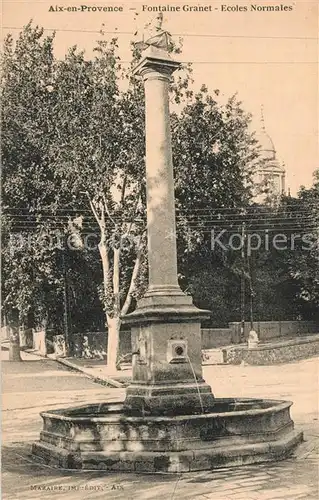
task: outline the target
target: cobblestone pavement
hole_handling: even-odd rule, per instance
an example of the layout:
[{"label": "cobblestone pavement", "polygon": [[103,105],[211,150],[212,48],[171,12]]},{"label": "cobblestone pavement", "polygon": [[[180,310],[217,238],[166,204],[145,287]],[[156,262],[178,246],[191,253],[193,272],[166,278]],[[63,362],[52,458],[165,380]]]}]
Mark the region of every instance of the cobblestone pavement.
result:
[{"label": "cobblestone pavement", "polygon": [[[286,398],[294,401],[292,415],[297,428],[304,431],[305,441],[297,449],[292,457],[282,462],[272,463],[178,475],[144,475],[83,471],[73,472],[49,468],[34,462],[30,454],[30,443],[38,437],[42,422],[38,415],[39,411],[50,408],[96,401],[122,399],[124,394],[123,389],[111,389],[94,384],[80,374],[70,373],[61,375],[61,367],[56,368],[54,363],[48,367],[47,376],[51,377],[50,393],[46,391],[44,382],[42,397],[39,391],[39,381],[34,393],[29,387],[28,398],[21,401],[21,385],[32,378],[45,381],[44,372],[32,374],[32,367],[25,368],[28,362],[7,373],[8,366],[4,366],[4,382],[9,394],[4,397],[3,427],[4,431],[2,469],[2,499],[7,500],[57,499],[78,500],[91,499],[164,500],[168,499],[257,500],[313,500],[318,498],[318,463],[319,447],[317,382],[318,378],[318,359],[312,359],[275,367],[245,367],[227,366],[205,367],[204,377],[214,387],[216,396],[233,396]],[[36,364],[37,371],[42,370],[41,365]],[[15,391],[10,393],[10,386]]]}]

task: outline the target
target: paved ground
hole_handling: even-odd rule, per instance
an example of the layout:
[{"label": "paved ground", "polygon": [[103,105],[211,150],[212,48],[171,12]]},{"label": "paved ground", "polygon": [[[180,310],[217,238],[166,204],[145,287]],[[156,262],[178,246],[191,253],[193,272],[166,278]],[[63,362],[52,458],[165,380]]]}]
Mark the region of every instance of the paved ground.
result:
[{"label": "paved ground", "polygon": [[293,457],[283,462],[208,472],[192,473],[180,475],[138,475],[80,471],[76,473],[49,468],[35,463],[30,455],[30,444],[37,439],[41,428],[40,411],[59,407],[106,400],[123,400],[124,390],[99,386],[80,373],[70,371],[51,360],[44,360],[24,355],[29,360],[22,363],[3,362],[3,423],[2,496],[3,500],[60,499],[76,500],[93,499],[162,500],[166,499],[259,500],[295,500],[302,499],[313,500],[318,498],[318,450],[319,446],[318,417],[318,359],[312,359],[275,367],[239,366],[208,366],[204,368],[204,376],[212,386],[216,396],[253,396],[290,399],[294,401],[292,416],[298,429],[304,429],[306,440],[298,449]]}]

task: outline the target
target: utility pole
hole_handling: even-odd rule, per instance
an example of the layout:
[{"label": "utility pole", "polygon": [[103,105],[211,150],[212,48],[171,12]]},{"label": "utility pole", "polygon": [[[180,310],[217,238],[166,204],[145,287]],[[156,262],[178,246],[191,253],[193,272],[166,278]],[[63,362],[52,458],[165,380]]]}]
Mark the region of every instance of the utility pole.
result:
[{"label": "utility pole", "polygon": [[241,249],[242,269],[241,274],[241,320],[240,341],[241,343],[245,341],[245,285],[245,240],[246,236],[245,231],[245,222],[242,222],[241,231],[241,240],[242,244]]},{"label": "utility pole", "polygon": [[253,304],[254,298],[255,292],[254,294],[253,283],[254,283],[253,272],[254,268],[252,255],[248,255],[248,251],[247,253],[247,261],[248,275],[250,291],[250,330],[248,338],[248,348],[254,348],[258,346],[258,342],[259,342],[258,336],[254,328]]},{"label": "utility pole", "polygon": [[[82,227],[82,216],[78,217],[73,219],[74,220],[69,219],[68,226],[68,231],[64,235],[62,250],[62,261],[63,283],[63,291],[64,327],[65,349],[66,356],[70,356],[72,349],[72,340],[70,312],[70,304],[68,270],[68,252],[68,248],[73,250],[82,248],[83,246],[82,240],[78,229]],[[71,247],[68,246],[69,236],[72,236]]]},{"label": "utility pole", "polygon": [[250,326],[251,330],[254,330],[253,312],[253,292],[251,282],[250,284],[251,288],[250,293]]},{"label": "utility pole", "polygon": [[249,278],[250,294],[250,329],[251,331],[254,330],[253,310],[253,300],[254,294],[252,282],[252,271],[251,267],[250,260],[249,256],[247,256],[247,261]]},{"label": "utility pole", "polygon": [[69,305],[69,301],[68,278],[66,265],[65,258],[66,244],[65,240],[62,250],[62,263],[63,285],[63,310],[64,328],[65,348],[65,352],[66,356],[70,356],[70,324]]}]

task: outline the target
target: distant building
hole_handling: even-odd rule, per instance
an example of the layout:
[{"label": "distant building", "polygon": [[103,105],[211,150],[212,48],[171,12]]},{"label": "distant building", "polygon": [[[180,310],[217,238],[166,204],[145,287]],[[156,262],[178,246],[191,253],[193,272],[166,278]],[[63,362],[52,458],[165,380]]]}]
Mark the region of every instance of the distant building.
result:
[{"label": "distant building", "polygon": [[255,195],[255,201],[261,203],[269,201],[270,202],[274,201],[286,192],[285,179],[286,172],[283,164],[279,162],[276,156],[276,150],[272,140],[266,131],[264,122],[263,109],[261,111],[261,125],[260,130],[255,137],[258,141],[260,146],[260,162],[254,175]]}]

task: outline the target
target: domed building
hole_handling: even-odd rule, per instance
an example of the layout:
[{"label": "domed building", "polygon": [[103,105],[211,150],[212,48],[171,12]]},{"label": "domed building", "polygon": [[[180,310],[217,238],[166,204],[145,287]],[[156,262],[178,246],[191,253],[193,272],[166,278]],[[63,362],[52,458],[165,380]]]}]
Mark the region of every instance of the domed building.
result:
[{"label": "domed building", "polygon": [[260,202],[264,202],[268,200],[273,200],[285,193],[285,167],[277,160],[275,147],[271,138],[266,131],[264,122],[263,109],[261,111],[261,127],[259,133],[257,133],[255,137],[260,146],[260,162],[254,177],[254,183],[256,187],[256,201]]}]

